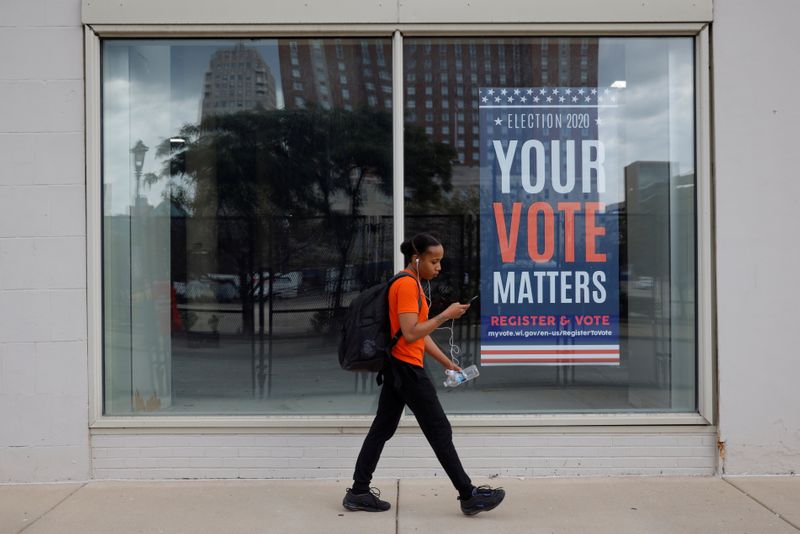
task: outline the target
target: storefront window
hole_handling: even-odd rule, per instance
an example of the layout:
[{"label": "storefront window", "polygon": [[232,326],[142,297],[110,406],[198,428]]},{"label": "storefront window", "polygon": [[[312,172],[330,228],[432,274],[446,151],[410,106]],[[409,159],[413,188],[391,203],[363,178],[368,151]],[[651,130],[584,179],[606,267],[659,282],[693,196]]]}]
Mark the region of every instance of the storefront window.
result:
[{"label": "storefront window", "polygon": [[[479,296],[468,315],[433,334],[447,354],[452,341],[462,366],[477,364],[480,377],[440,397],[448,412],[465,414],[675,412],[697,411],[694,38],[406,38],[403,47],[405,220],[394,218],[391,39],[107,40],[102,41],[104,413],[108,415],[309,415],[374,413],[378,390],[372,374],[342,372],[337,357],[340,321],[350,302],[363,289],[388,278],[393,270],[393,224],[403,224],[407,236],[425,230],[441,238],[446,254],[443,275],[429,286],[433,315],[451,302]],[[427,368],[437,385],[445,376],[433,362]]]},{"label": "storefront window", "polygon": [[383,71],[364,71],[372,56],[385,66],[392,43],[389,39],[271,40],[105,40],[102,48],[103,130],[104,414],[300,414],[367,413],[374,408],[376,387],[371,377],[341,372],[336,355],[337,322],[354,294],[390,275],[392,268],[392,142],[391,87],[380,82]]},{"label": "storefront window", "polygon": [[[406,114],[406,140],[423,135],[432,146],[426,154],[406,144],[406,161],[423,159],[436,170],[431,178],[405,172],[405,234],[428,231],[440,236],[445,248],[444,274],[429,288],[434,314],[455,300],[480,295],[467,317],[451,325],[461,365],[477,364],[481,376],[441,397],[449,413],[500,413],[692,412],[696,410],[696,361],[694,70],[693,38],[573,38],[525,39],[438,39],[432,55],[443,65],[467,46],[476,57],[470,63],[448,62],[449,72],[433,89],[433,125]],[[404,50],[404,81],[409,110],[421,92],[419,65],[426,40],[406,38]],[[449,323],[433,336],[447,353],[451,350]],[[461,93],[468,101],[465,113],[441,114],[450,107],[461,108]],[[443,374],[435,364],[428,370],[435,379]]]}]

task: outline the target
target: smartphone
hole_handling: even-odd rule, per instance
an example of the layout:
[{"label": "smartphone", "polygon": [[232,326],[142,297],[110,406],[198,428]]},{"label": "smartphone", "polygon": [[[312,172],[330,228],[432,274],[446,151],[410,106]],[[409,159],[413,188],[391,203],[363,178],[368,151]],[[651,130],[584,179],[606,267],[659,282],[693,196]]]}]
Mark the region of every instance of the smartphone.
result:
[{"label": "smartphone", "polygon": [[463,303],[466,304],[470,304],[477,299],[479,295],[474,295],[472,298],[465,302]]}]

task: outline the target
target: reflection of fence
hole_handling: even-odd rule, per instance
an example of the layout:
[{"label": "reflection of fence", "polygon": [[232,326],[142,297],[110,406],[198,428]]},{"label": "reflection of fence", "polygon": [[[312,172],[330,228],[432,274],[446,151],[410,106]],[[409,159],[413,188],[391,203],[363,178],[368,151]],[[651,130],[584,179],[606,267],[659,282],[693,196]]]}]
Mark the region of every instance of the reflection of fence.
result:
[{"label": "reflection of fence", "polygon": [[[338,336],[338,322],[352,299],[363,289],[388,278],[393,270],[392,218],[388,216],[355,217],[333,224],[326,218],[277,218],[255,222],[221,219],[215,223],[220,236],[225,235],[226,243],[218,245],[214,271],[188,280],[189,266],[173,284],[185,284],[183,295],[178,297],[178,308],[185,317],[193,313],[194,321],[185,325],[198,343],[218,342],[219,338],[237,338],[250,344],[252,359],[253,391],[263,395],[271,390],[273,341],[285,338],[328,338],[332,357]],[[654,341],[653,353],[659,358],[658,370],[659,382],[669,373],[664,367],[670,353],[669,321],[673,318],[670,308],[669,275],[669,241],[653,244],[648,227],[658,223],[623,214],[619,215],[620,307],[623,336],[646,337]],[[480,271],[479,220],[472,215],[407,215],[406,236],[422,231],[433,233],[443,242],[445,250],[442,275],[430,285],[431,315],[436,314],[453,301],[464,300],[479,293]],[[480,301],[466,318],[455,322],[454,338],[462,350],[462,364],[476,363],[479,352],[479,329]],[[437,332],[434,336],[446,346],[447,333]],[[186,250],[175,250],[180,241],[173,240],[173,254],[183,254]]]},{"label": "reflection of fence", "polygon": [[[190,342],[218,344],[220,336],[250,341],[252,359],[253,391],[263,394],[271,389],[272,343],[277,338],[332,334],[338,332],[337,322],[353,297],[363,288],[373,285],[392,274],[392,218],[387,216],[357,217],[334,216],[306,218],[272,217],[255,221],[237,217],[211,219],[178,217],[173,219],[173,278],[178,310],[182,313]],[[194,226],[194,235],[213,235],[216,242],[201,246],[206,256],[194,261],[195,251],[185,247]]]}]

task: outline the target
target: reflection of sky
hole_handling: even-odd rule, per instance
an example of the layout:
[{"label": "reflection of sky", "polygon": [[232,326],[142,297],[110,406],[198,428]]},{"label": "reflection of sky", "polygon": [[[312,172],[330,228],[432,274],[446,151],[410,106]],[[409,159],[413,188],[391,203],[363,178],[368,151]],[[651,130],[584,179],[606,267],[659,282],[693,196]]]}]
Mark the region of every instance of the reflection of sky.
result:
[{"label": "reflection of sky", "polygon": [[[106,195],[105,213],[126,213],[134,195],[131,148],[140,138],[150,149],[145,158],[143,173],[160,173],[164,160],[157,161],[155,153],[159,144],[172,135],[176,135],[184,124],[199,122],[204,80],[212,55],[218,50],[234,46],[239,40],[182,40],[124,41],[104,41],[103,90],[104,182],[110,186],[110,194]],[[624,167],[636,161],[668,161],[673,163],[672,176],[694,171],[694,82],[692,37],[673,38],[602,38],[598,40],[598,87],[606,87],[619,80],[626,81],[623,105],[616,109],[600,109],[599,138],[606,146],[607,191],[602,200],[610,205],[623,199]],[[258,50],[274,76],[278,108],[283,107],[277,40],[254,40],[245,42],[247,46]],[[162,201],[165,184],[161,183],[152,187],[142,186],[141,191],[152,206]],[[479,180],[476,171],[473,175],[475,184]]]},{"label": "reflection of sky", "polygon": [[[600,200],[607,204],[619,203],[624,197],[624,168],[635,161],[654,161],[671,162],[671,175],[694,173],[694,74],[693,41],[690,37],[672,38],[598,38],[598,88],[603,89],[618,81],[626,81],[626,87],[620,96],[618,108],[599,108],[598,138],[605,146],[606,193],[600,195]],[[481,130],[481,147],[491,150],[491,131]],[[478,167],[474,166],[466,183],[474,184],[478,182]],[[483,172],[491,172],[491,162],[484,161],[484,165],[490,165]]]},{"label": "reflection of sky", "polygon": [[673,165],[671,172],[672,176],[694,172],[694,88],[693,43],[691,37],[681,38],[600,38],[598,86],[608,86],[617,81],[626,81],[624,104],[615,110],[600,110],[599,139],[606,145],[606,166],[609,194],[615,192],[614,184],[620,196],[606,198],[607,204],[621,201],[625,167],[636,161],[670,161]]},{"label": "reflection of sky", "polygon": [[[240,41],[228,40],[132,41],[110,40],[103,43],[103,104],[104,182],[107,187],[104,210],[107,215],[127,213],[135,193],[132,156],[130,150],[140,138],[150,149],[145,157],[142,175],[149,173],[159,174],[164,165],[164,159],[156,159],[157,147],[166,139],[177,134],[182,126],[188,123],[197,124],[200,119],[205,74],[209,69],[211,57],[218,50],[232,47]],[[258,50],[274,76],[277,104],[279,108],[283,107],[277,40],[245,41],[246,46]],[[162,202],[165,184],[161,182],[151,187],[140,184],[140,192],[153,207]]]}]

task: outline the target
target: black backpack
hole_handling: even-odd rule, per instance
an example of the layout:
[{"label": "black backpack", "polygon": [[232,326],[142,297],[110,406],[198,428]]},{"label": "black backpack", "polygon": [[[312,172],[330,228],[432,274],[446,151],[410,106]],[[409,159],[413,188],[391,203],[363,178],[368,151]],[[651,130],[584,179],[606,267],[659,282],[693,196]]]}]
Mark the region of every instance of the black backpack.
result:
[{"label": "black backpack", "polygon": [[342,326],[342,336],[339,346],[339,363],[344,370],[376,372],[381,371],[385,360],[389,357],[391,349],[397,342],[402,334],[399,330],[393,336],[390,330],[388,294],[392,284],[400,278],[413,275],[406,272],[400,272],[389,280],[369,288],[363,292],[351,302]]}]

